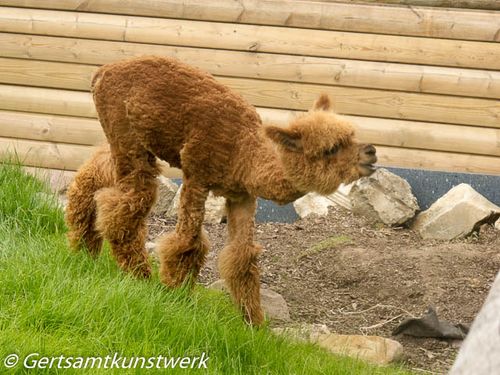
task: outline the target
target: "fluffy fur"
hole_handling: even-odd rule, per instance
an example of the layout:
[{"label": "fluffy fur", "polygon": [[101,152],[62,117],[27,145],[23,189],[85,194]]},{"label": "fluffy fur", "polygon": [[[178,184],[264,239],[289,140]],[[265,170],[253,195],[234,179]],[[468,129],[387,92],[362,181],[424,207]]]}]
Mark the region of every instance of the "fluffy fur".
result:
[{"label": "fluffy fur", "polygon": [[376,159],[374,146],[357,144],[352,126],[333,112],[330,98],[323,94],[308,113],[292,121],[288,127],[264,126],[254,108],[241,97],[206,73],[171,58],[145,57],[102,66],[93,79],[93,95],[99,118],[109,144],[109,150],[101,150],[80,169],[69,191],[69,203],[66,216],[71,246],[76,249],[85,247],[93,254],[98,254],[103,238],[109,240],[114,255],[122,268],[137,275],[148,277],[150,270],[144,246],[146,231],[145,220],[156,198],[158,168],[155,157],[183,170],[183,187],[175,232],[164,236],[158,243],[161,265],[161,282],[173,287],[180,285],[188,278],[195,280],[210,246],[202,228],[205,201],[210,190],[227,198],[229,240],[219,259],[220,273],[227,283],[234,300],[241,308],[248,322],[259,325],[264,319],[260,304],[258,256],[262,248],[253,242],[256,196],[272,200],[282,204],[290,202],[311,191],[330,194],[343,182],[349,182],[372,173]]}]

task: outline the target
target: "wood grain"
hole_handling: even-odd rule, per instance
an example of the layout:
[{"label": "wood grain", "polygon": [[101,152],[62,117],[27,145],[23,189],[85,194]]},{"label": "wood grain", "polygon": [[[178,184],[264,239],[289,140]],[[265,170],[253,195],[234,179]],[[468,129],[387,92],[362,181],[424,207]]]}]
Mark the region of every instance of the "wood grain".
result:
[{"label": "wood grain", "polygon": [[56,11],[22,8],[11,8],[3,7],[0,13],[0,32],[19,33],[134,42],[259,52],[264,52],[377,61],[489,69],[500,69],[500,43],[421,38],[375,34],[277,27],[181,20]]},{"label": "wood grain", "polygon": [[[185,19],[293,27],[388,34],[485,41],[499,41],[500,18],[497,12],[473,12],[457,9],[447,9],[420,7],[382,6],[378,4],[364,4],[341,2],[332,3],[324,2],[257,0],[216,0],[212,1],[200,0],[103,0],[97,1],[75,0],[0,0],[0,5],[20,7],[54,9],[90,12]],[[436,0],[428,1],[420,5],[436,4]]]},{"label": "wood grain", "polygon": [[[137,56],[148,55],[171,56],[220,76],[267,79],[298,82],[416,92],[492,98],[500,99],[500,72],[481,70],[352,60],[236,51],[117,42],[0,33],[0,56],[12,58],[46,60],[58,62],[99,65]],[[87,86],[93,67],[70,66],[45,64],[42,62],[1,59],[0,72],[4,83],[13,83],[19,80],[19,75],[31,75],[30,79],[42,78],[46,75],[52,74],[60,80],[65,78],[69,88],[81,88]],[[51,87],[50,82],[46,82],[47,87]]]}]

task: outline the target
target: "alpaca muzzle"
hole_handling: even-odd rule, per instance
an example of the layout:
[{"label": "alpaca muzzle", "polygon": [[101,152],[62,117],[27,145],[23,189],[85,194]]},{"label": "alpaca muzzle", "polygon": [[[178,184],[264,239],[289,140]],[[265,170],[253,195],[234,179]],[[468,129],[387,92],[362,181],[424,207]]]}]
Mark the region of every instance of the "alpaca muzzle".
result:
[{"label": "alpaca muzzle", "polygon": [[376,168],[375,163],[377,162],[376,149],[373,145],[369,144],[362,144],[359,148],[359,171],[362,176],[368,176],[375,172]]}]

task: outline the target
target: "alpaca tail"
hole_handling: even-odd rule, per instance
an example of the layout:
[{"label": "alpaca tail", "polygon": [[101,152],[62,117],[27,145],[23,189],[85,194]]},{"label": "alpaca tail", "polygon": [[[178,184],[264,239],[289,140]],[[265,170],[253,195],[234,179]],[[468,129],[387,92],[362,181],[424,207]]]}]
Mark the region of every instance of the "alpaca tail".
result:
[{"label": "alpaca tail", "polygon": [[75,250],[79,250],[84,246],[91,254],[96,255],[100,252],[102,245],[102,235],[95,229],[96,211],[96,204],[94,198],[95,193],[99,190],[113,185],[115,180],[115,175],[109,145],[99,149],[79,170],[73,182],[68,190],[68,203],[65,217],[67,225],[69,229],[68,236],[70,247]]}]

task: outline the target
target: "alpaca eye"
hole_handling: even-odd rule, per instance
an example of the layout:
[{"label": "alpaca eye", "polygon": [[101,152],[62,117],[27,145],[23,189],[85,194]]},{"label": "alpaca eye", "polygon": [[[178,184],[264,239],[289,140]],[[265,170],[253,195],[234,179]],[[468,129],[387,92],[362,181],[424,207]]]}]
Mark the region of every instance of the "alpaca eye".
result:
[{"label": "alpaca eye", "polygon": [[330,156],[334,155],[339,151],[341,147],[338,145],[335,146],[325,151],[324,154],[326,156]]}]

